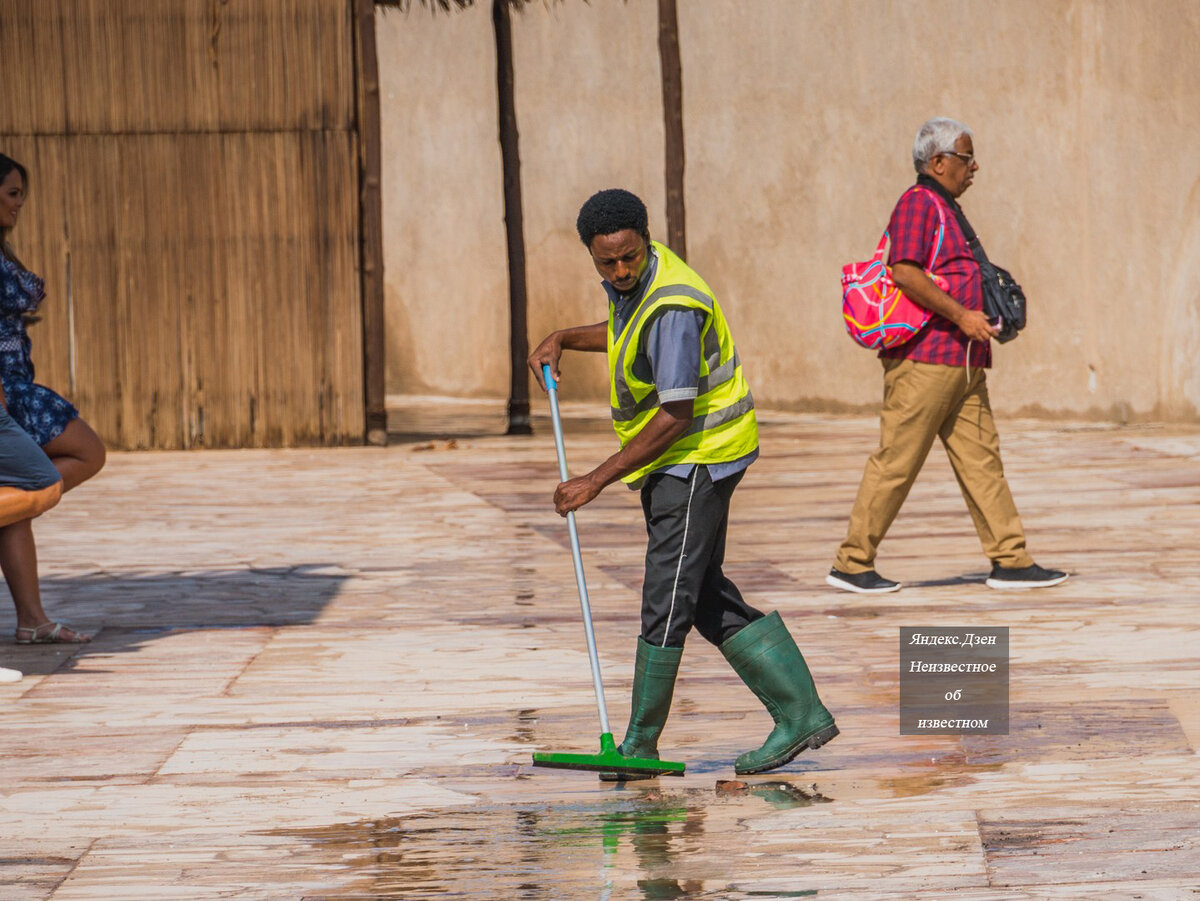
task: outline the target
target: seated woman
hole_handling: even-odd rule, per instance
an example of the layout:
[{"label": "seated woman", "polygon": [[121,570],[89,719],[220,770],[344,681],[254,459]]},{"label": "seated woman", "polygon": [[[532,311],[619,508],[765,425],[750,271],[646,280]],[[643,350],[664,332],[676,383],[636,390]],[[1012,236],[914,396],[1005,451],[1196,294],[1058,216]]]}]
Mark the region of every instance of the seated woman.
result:
[{"label": "seated woman", "polygon": [[[77,643],[90,641],[90,638],[51,620],[42,608],[38,580],[36,552],[31,525],[32,519],[54,506],[61,496],[62,482],[58,472],[47,457],[24,430],[19,427],[0,404],[0,566],[16,607],[17,620],[16,643],[21,644],[62,642]],[[12,681],[13,677],[0,673],[0,681]]]},{"label": "seated woman", "polygon": [[104,465],[106,453],[101,439],[80,416],[72,404],[52,390],[35,382],[27,324],[36,320],[36,313],[45,296],[43,279],[27,270],[12,250],[8,239],[26,199],[28,180],[26,169],[19,163],[0,153],[0,381],[7,410],[20,427],[30,434],[51,460],[62,479],[64,493],[95,475]]},{"label": "seated woman", "polygon": [[99,437],[80,417],[74,406],[50,389],[35,383],[27,323],[33,320],[45,295],[43,279],[25,269],[7,241],[25,202],[28,180],[25,167],[0,153],[0,404],[5,410],[4,446],[0,453],[0,477],[12,474],[2,466],[14,467],[16,481],[0,481],[0,547],[0,566],[17,608],[17,644],[87,642],[90,638],[49,619],[41,605],[31,519],[57,502],[59,496],[96,474],[105,462],[105,448]]}]

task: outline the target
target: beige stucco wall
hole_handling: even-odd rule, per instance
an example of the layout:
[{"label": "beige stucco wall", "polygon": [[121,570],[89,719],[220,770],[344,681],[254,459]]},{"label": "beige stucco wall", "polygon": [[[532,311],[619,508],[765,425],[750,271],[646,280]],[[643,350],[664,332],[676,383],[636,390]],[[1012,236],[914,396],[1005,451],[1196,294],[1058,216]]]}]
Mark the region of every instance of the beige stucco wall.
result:
[{"label": "beige stucco wall", "polygon": [[466,15],[434,16],[417,8],[408,14],[377,11],[377,43],[381,83],[381,103],[388,391],[466,395],[508,393],[508,356],[491,348],[508,329],[507,282],[502,225],[502,202],[490,17],[483,7]]},{"label": "beige stucco wall", "polygon": [[[509,384],[507,271],[490,2],[465,11],[434,16],[423,10],[377,15],[382,94],[385,270],[388,331],[388,392],[506,398]],[[559,326],[601,321],[608,313],[599,280],[573,228],[579,205],[599,187],[624,186],[644,197],[654,222],[663,222],[662,143],[655,3],[571,2],[552,6],[533,5],[514,17],[514,64],[524,200],[530,341]],[[603,359],[589,356],[563,373],[573,387],[588,384],[597,396],[606,376]],[[453,375],[439,375],[442,360],[452,360]]]},{"label": "beige stucco wall", "polygon": [[[972,126],[981,169],[963,204],[993,257],[1017,274],[1031,300],[1031,324],[1016,342],[997,348],[992,400],[1001,411],[1107,418],[1200,419],[1200,100],[1200,5],[1183,0],[1116,3],[1093,0],[927,0],[830,3],[819,0],[681,0],[679,14],[684,83],[689,257],[726,307],[760,404],[797,408],[850,410],[878,401],[878,363],[844,336],[839,317],[839,266],[871,252],[895,199],[913,178],[909,154],[916,127],[931,115],[953,115]],[[487,5],[436,19],[421,11],[379,18],[383,93],[390,392],[503,397],[507,392],[507,301],[490,15]],[[531,340],[555,326],[603,319],[603,296],[572,226],[578,205],[594,189],[620,184],[641,194],[650,208],[652,231],[664,234],[661,116],[655,0],[569,0],[527,8],[515,21],[517,96],[524,178]],[[603,362],[592,358],[579,366],[575,391],[598,397],[603,386]],[[442,360],[455,361],[451,378],[432,375]]]}]

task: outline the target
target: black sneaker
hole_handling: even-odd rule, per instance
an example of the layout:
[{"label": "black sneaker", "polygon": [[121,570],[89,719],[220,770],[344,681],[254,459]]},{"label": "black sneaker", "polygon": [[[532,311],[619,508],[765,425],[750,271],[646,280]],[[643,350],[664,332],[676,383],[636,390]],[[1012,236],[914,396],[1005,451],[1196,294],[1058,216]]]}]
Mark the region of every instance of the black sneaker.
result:
[{"label": "black sneaker", "polygon": [[1055,586],[1065,581],[1070,577],[1066,572],[1046,569],[1035,564],[1024,568],[1006,568],[993,563],[992,573],[986,581],[987,586],[994,589],[1028,589]]},{"label": "black sneaker", "polygon": [[832,568],[825,580],[830,586],[857,593],[865,593],[870,594],[891,592],[901,589],[901,583],[886,579],[873,570],[856,574],[848,574]]}]

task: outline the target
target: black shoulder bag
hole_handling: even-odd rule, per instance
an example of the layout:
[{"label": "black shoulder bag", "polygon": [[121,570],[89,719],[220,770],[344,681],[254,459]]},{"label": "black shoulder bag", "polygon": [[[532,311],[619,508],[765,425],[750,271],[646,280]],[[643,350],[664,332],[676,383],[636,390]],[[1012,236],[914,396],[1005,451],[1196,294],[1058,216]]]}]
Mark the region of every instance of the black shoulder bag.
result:
[{"label": "black shoulder bag", "polygon": [[923,174],[917,179],[920,183],[934,190],[948,202],[956,217],[971,250],[980,268],[983,292],[984,312],[992,324],[999,327],[999,333],[993,337],[1002,344],[1013,340],[1026,325],[1026,297],[1021,287],[1007,270],[992,263],[988,258],[976,234],[957,203],[936,180]]}]

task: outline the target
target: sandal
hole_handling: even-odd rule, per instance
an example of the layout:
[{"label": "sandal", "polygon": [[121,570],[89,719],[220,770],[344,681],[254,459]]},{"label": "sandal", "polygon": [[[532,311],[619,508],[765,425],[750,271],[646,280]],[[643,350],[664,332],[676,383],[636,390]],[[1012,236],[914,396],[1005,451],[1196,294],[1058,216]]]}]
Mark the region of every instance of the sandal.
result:
[{"label": "sandal", "polygon": [[17,627],[15,634],[15,643],[19,645],[44,644],[79,644],[91,642],[91,637],[73,630],[57,622],[49,621],[35,627]]}]

